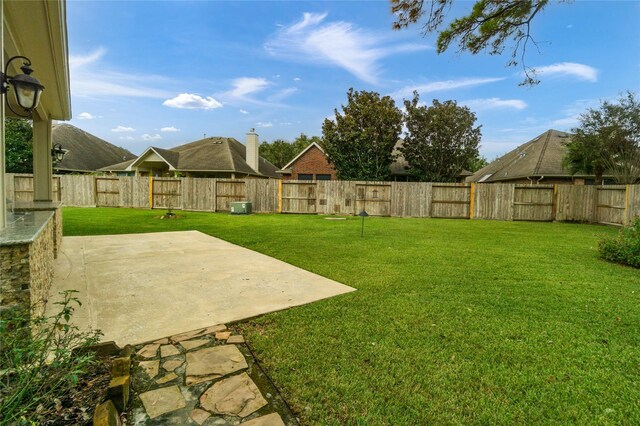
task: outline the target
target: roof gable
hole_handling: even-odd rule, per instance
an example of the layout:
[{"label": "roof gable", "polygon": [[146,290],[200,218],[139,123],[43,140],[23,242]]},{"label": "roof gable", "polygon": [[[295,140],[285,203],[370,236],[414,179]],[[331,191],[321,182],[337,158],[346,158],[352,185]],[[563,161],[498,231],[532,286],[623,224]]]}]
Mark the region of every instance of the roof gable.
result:
[{"label": "roof gable", "polygon": [[177,154],[170,151],[155,147],[149,147],[134,161],[130,165],[127,170],[129,170],[140,165],[142,163],[146,161],[161,161],[165,163],[169,166],[169,170],[174,170],[176,169],[175,165],[177,164]]},{"label": "roof gable", "polygon": [[314,147],[321,151],[326,157],[326,154],[322,147],[317,143],[313,142],[310,144],[297,155],[288,163],[283,167],[282,166],[282,170],[288,169],[289,168],[299,159],[307,152]]}]

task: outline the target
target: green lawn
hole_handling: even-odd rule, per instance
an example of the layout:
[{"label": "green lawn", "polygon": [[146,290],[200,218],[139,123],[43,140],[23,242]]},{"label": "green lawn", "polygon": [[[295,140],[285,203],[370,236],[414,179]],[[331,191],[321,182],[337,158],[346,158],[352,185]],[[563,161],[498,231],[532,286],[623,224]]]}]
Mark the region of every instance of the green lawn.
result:
[{"label": "green lawn", "polygon": [[356,292],[245,322],[240,325],[256,355],[305,424],[334,425],[517,424],[640,424],[640,271],[608,263],[597,258],[597,241],[603,235],[613,235],[618,229],[598,226],[565,224],[422,219],[367,218],[364,238],[360,238],[360,219],[328,220],[321,216],[267,215],[240,216],[186,212],[180,220],[158,220],[161,211],[98,208],[90,209],[65,208],[64,213],[64,235],[83,235],[165,231],[195,229],[261,252],[357,288]]}]

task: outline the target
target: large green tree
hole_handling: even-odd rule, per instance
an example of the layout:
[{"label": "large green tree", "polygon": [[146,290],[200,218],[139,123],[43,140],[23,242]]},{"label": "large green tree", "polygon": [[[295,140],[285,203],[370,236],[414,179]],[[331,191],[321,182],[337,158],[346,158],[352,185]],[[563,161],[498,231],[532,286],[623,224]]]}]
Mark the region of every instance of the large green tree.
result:
[{"label": "large green tree", "polygon": [[261,156],[273,164],[280,168],[284,167],[290,161],[310,144],[313,142],[320,143],[321,139],[317,136],[309,137],[302,132],[293,142],[291,142],[281,139],[277,139],[270,143],[265,141],[261,143],[259,151]]},{"label": "large green tree", "polygon": [[525,65],[525,56],[529,43],[537,44],[531,34],[531,22],[548,4],[550,0],[476,0],[468,15],[447,19],[447,16],[455,0],[390,0],[392,13],[397,17],[392,27],[396,29],[405,28],[424,19],[423,34],[438,33],[437,52],[441,53],[449,49],[452,44],[456,44],[459,50],[477,54],[485,50],[494,55],[502,54],[507,43],[512,43],[509,66],[522,65],[525,74],[524,85],[533,85],[538,83],[534,70]]},{"label": "large green tree", "polygon": [[6,173],[32,173],[33,169],[33,161],[32,144],[33,130],[30,122],[23,119],[5,118],[5,153],[6,157],[5,166]]},{"label": "large green tree", "polygon": [[270,143],[265,141],[260,144],[259,150],[260,156],[261,156],[279,168],[281,168],[289,162],[295,155],[295,147],[289,142],[282,139],[276,139]]},{"label": "large green tree", "polygon": [[478,147],[481,139],[481,126],[474,127],[476,116],[468,107],[458,106],[456,102],[450,100],[442,102],[434,99],[431,106],[420,105],[418,92],[414,92],[414,98],[410,101],[405,99],[405,122],[407,133],[401,150],[408,164],[408,172],[418,180],[437,182],[454,182],[459,174],[464,170],[470,170],[474,168],[480,159]]},{"label": "large green tree", "polygon": [[393,154],[393,149],[398,140],[402,126],[402,113],[396,106],[394,100],[388,96],[381,97],[378,93],[367,91],[354,91],[352,87],[347,93],[348,103],[342,106],[342,112],[334,110],[335,120],[325,119],[322,127],[323,135],[323,146],[330,162],[334,165],[338,178],[344,180],[388,180],[390,173],[390,167],[394,159]]},{"label": "large green tree", "polygon": [[635,183],[640,176],[640,105],[633,92],[628,92],[616,102],[603,101],[599,108],[590,108],[580,116],[580,125],[572,130],[574,134],[567,146],[567,152],[563,162],[573,174],[582,173],[595,175],[595,184],[601,184],[603,175],[608,172],[613,175],[619,183]]}]

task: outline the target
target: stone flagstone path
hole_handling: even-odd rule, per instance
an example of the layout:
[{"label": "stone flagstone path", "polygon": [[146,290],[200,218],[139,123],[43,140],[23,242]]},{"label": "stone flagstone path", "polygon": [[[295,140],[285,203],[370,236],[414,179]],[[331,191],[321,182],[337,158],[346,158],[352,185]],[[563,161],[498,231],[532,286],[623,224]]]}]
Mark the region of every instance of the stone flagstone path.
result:
[{"label": "stone flagstone path", "polygon": [[230,425],[257,426],[281,426],[298,425],[297,421],[271,383],[258,366],[244,343],[244,337],[228,331],[226,325],[217,325],[161,339],[136,346],[136,363],[133,370],[132,397],[128,425],[182,425],[225,426]]}]

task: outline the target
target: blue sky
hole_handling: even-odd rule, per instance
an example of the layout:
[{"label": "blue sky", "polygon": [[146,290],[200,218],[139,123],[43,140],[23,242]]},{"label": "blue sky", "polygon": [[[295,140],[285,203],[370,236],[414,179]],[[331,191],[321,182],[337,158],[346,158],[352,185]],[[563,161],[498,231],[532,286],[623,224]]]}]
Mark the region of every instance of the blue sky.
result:
[{"label": "blue sky", "polygon": [[[390,28],[393,21],[388,1],[193,1],[67,1],[73,118],[72,124],[139,155],[149,145],[167,148],[209,136],[230,136],[242,141],[249,128],[256,128],[261,140],[292,139],[301,133],[321,136],[321,123],[346,101],[347,89],[369,90],[394,97],[398,106],[417,89],[423,102],[452,99],[473,109],[483,130],[481,153],[491,160],[549,129],[569,130],[576,125],[578,115],[603,100],[614,100],[627,90],[640,92],[640,1],[583,1],[550,4],[532,23],[532,36],[539,42],[538,51],[530,45],[526,59],[529,66],[538,68],[542,82],[534,87],[519,87],[522,69],[506,67],[509,50],[502,56],[448,52],[438,55],[434,50],[436,35],[422,37],[419,26],[397,32]],[[457,2],[451,13],[465,12],[473,2]]]}]

